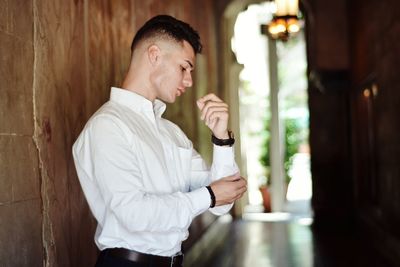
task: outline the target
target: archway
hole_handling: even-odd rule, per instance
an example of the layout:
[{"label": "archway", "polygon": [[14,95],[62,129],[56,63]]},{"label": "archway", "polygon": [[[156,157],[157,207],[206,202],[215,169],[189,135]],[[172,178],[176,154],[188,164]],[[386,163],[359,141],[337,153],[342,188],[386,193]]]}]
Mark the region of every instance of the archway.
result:
[{"label": "archway", "polygon": [[[250,204],[258,204],[261,198],[258,188],[260,178],[269,176],[269,185],[272,184],[273,206],[272,211],[296,211],[299,207],[288,207],[283,200],[290,177],[296,176],[298,178],[290,180],[297,183],[289,183],[288,190],[291,200],[307,199],[305,208],[309,210],[309,204],[311,196],[311,184],[309,168],[309,153],[305,151],[308,146],[307,138],[308,128],[307,89],[306,70],[305,42],[302,35],[296,42],[276,43],[264,37],[257,41],[251,38],[251,32],[256,32],[260,36],[260,24],[268,23],[272,16],[271,2],[253,1],[234,1],[225,8],[222,31],[223,49],[223,73],[226,96],[230,104],[233,118],[232,128],[238,133],[241,141],[237,147],[237,155],[241,156],[239,162],[242,167],[242,174],[249,178],[249,192],[248,199],[242,201],[236,208],[236,214],[240,214],[242,210]],[[230,41],[235,34],[234,29],[239,27],[237,23],[244,14],[252,11],[254,13],[246,15],[252,20],[253,25],[244,26],[247,37],[243,38],[244,42],[253,44],[244,54],[234,47],[234,54],[230,44],[239,45],[241,40]],[[263,152],[261,150],[267,151],[267,157],[272,158],[271,162],[275,161],[272,167],[275,179],[271,184],[270,174],[265,173],[266,166],[261,166],[259,159]],[[273,82],[278,88],[278,77],[274,77],[275,73],[284,61],[285,68],[280,67],[280,100],[268,100],[270,88],[274,88]],[[283,143],[272,149],[272,153],[268,153],[269,149],[264,149],[271,141],[265,140],[266,128],[274,130],[276,135],[281,135],[274,141]],[[271,120],[270,107],[277,104],[282,105],[279,123],[272,121],[272,128],[265,124]],[[303,64],[300,69],[302,77],[295,77],[291,74],[299,75],[299,68],[288,67],[288,61],[294,55],[303,57],[294,65]],[[254,69],[245,61],[252,57],[258,60],[258,66]],[[287,102],[292,102],[301,95],[302,108]],[[252,76],[257,79],[251,86],[245,82],[252,83],[248,77],[243,78],[243,76]],[[256,98],[256,102],[246,104],[247,98]],[[303,176],[303,184],[298,182],[299,175]],[[298,135],[303,135],[300,147]],[[246,96],[246,91],[253,91],[250,96]],[[304,188],[304,178],[306,179],[307,188]],[[282,155],[282,164],[277,160]],[[306,166],[300,166],[298,162],[303,162]],[[289,69],[288,74],[281,71]],[[272,58],[278,52],[277,58]],[[294,78],[296,83],[290,83]],[[283,171],[283,164],[287,167]],[[257,5],[251,4],[255,2],[259,3]],[[292,132],[301,130],[304,132]],[[251,89],[256,86],[256,90]],[[247,127],[252,129],[242,129]],[[301,147],[301,151],[296,151]],[[255,48],[254,43],[258,44]]]}]

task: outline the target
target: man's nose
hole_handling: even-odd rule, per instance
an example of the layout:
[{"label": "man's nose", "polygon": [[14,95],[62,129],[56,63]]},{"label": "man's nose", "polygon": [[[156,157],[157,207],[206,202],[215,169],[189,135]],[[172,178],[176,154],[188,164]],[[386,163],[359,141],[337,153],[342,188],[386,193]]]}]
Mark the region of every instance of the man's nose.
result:
[{"label": "man's nose", "polygon": [[191,87],[193,84],[192,76],[190,72],[185,72],[185,74],[183,80],[183,85],[186,87]]}]

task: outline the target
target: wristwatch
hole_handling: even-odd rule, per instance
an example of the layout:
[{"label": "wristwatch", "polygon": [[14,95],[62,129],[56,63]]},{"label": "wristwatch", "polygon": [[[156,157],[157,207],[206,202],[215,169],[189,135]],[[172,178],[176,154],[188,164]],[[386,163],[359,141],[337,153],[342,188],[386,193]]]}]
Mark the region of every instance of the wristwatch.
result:
[{"label": "wristwatch", "polygon": [[214,136],[214,134],[212,134],[211,139],[212,143],[219,146],[231,146],[233,145],[235,141],[233,132],[232,131],[228,131],[228,134],[229,138],[227,139],[220,139]]}]

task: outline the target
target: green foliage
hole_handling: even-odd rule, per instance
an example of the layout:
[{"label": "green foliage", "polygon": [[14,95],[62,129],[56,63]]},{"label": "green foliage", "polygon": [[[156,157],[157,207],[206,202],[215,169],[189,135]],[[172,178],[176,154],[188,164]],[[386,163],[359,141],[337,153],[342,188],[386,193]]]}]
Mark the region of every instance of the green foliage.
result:
[{"label": "green foliage", "polygon": [[[291,178],[288,173],[292,165],[293,155],[298,152],[299,145],[306,142],[306,129],[303,127],[300,119],[288,118],[284,120],[285,130],[285,147],[284,164],[284,168],[286,176],[286,182],[288,183]],[[265,127],[262,133],[263,142],[263,146],[261,151],[260,162],[265,169],[268,179],[267,183],[271,182],[269,178],[270,174],[270,121],[268,118],[265,123]]]},{"label": "green foliage", "polygon": [[270,134],[269,127],[270,121],[268,118],[265,122],[265,126],[261,134],[263,140],[263,144],[261,150],[260,161],[261,165],[265,168],[265,177],[267,177],[267,179],[266,183],[270,185],[270,178],[269,180],[270,172],[270,156],[269,152],[270,140]]}]

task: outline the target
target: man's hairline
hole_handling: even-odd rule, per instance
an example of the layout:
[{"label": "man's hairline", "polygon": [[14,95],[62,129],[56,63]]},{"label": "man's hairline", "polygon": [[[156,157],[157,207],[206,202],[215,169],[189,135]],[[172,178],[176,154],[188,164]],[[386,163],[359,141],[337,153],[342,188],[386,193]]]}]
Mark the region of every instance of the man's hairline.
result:
[{"label": "man's hairline", "polygon": [[[131,53],[131,57],[133,58],[136,51],[142,50],[143,51],[147,51],[150,47],[154,45],[160,48],[159,42],[162,42],[173,43],[180,46],[182,49],[184,46],[184,42],[185,42],[191,47],[195,57],[198,54],[188,40],[182,39],[181,41],[177,40],[172,37],[161,38],[156,36],[152,36],[154,37],[149,37],[141,40],[137,43],[136,43],[135,47]],[[192,69],[194,68],[193,64],[188,62]]]},{"label": "man's hairline", "polygon": [[[140,40],[136,43],[133,50],[131,52],[133,56],[134,52],[138,50],[144,46],[145,49],[148,49],[150,46],[155,45],[160,46],[157,44],[160,40],[161,42],[163,41],[167,42],[174,43],[181,46],[182,49],[184,46],[184,42],[188,42],[187,43],[192,49],[195,55],[197,54],[197,53],[195,49],[191,43],[187,40],[186,39],[178,40],[172,37],[165,34],[163,35],[151,36]],[[148,45],[144,44],[148,43]]]}]

